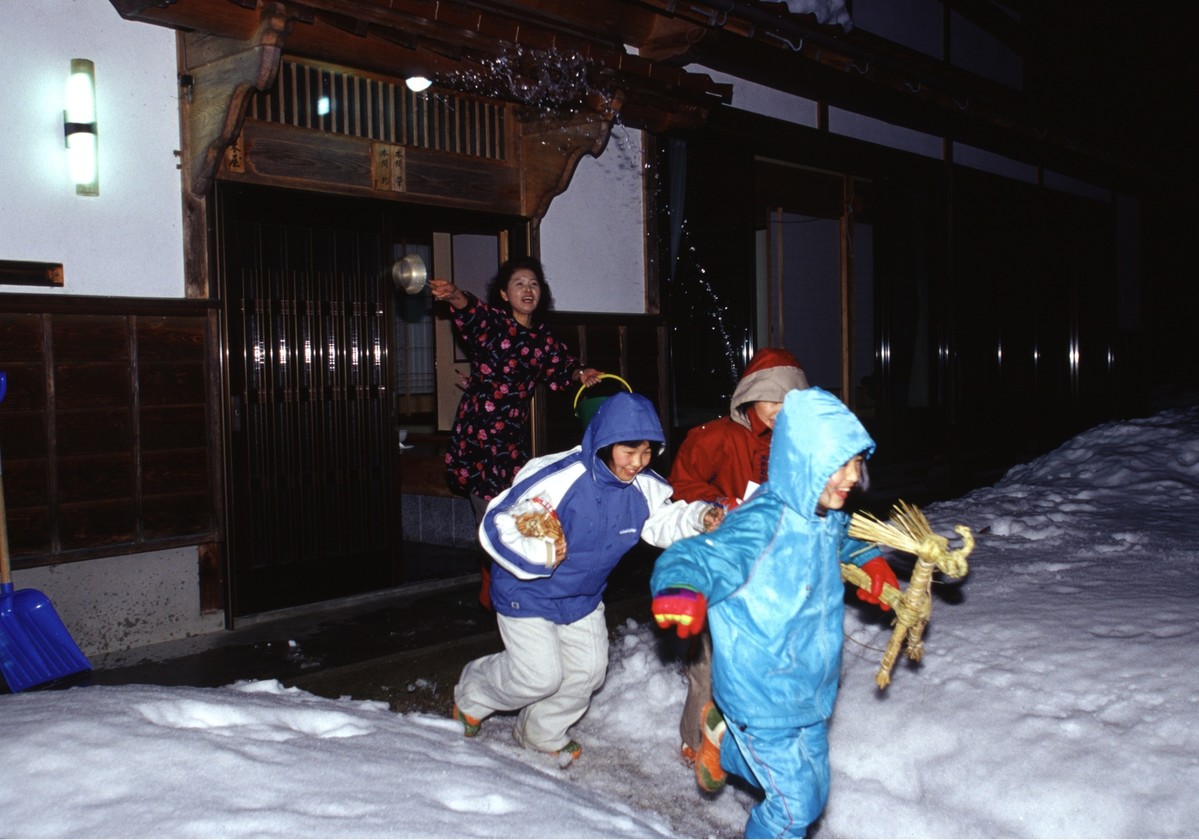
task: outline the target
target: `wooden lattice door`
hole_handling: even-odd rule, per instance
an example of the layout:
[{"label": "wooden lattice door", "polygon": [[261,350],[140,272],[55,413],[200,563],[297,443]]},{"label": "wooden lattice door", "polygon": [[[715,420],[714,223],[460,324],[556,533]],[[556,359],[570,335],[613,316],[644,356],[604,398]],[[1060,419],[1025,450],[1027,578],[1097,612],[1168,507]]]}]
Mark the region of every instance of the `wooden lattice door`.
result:
[{"label": "wooden lattice door", "polygon": [[227,471],[227,520],[230,615],[236,617],[395,586],[400,576],[401,549],[399,492],[393,481],[391,414],[388,369],[388,304],[383,258],[383,219],[380,211],[356,202],[222,184],[217,199],[221,297],[224,303],[228,406]]}]

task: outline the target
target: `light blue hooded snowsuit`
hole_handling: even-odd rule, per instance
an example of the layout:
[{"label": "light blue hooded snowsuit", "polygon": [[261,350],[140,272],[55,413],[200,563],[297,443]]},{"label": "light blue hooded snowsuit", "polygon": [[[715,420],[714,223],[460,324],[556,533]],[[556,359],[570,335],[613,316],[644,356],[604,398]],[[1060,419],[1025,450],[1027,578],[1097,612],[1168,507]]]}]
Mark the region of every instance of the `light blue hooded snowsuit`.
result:
[{"label": "light blue hooded snowsuit", "polygon": [[751,811],[746,837],[802,836],[823,810],[828,794],[827,724],[837,695],[843,636],[844,585],[840,576],[840,562],[863,564],[879,554],[866,544],[847,537],[848,515],[838,510],[817,513],[817,502],[831,476],[857,454],[871,455],[875,444],[855,416],[834,396],[817,387],[788,393],[775,425],[769,462],[769,480],[748,501],[732,511],[714,533],[675,543],[658,558],[651,580],[651,592],[686,586],[706,595],[713,648],[714,698],[729,727],[722,746],[722,767],[764,789],[767,798]]}]

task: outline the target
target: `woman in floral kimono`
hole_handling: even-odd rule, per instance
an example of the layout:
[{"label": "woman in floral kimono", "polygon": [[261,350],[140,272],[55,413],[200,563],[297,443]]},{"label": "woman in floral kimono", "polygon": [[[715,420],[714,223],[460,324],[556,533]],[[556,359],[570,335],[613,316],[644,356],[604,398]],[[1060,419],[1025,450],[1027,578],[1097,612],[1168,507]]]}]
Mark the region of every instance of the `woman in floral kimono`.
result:
[{"label": "woman in floral kimono", "polygon": [[467,349],[472,365],[458,409],[445,460],[447,483],[453,492],[469,496],[478,521],[490,500],[510,486],[517,470],[530,458],[527,430],[531,399],[538,382],[555,391],[598,383],[602,372],[583,366],[544,324],[544,317],[552,305],[552,296],[539,261],[529,256],[506,261],[489,284],[488,303],[444,280],[432,280],[429,285],[434,298],[450,304],[456,332]]}]

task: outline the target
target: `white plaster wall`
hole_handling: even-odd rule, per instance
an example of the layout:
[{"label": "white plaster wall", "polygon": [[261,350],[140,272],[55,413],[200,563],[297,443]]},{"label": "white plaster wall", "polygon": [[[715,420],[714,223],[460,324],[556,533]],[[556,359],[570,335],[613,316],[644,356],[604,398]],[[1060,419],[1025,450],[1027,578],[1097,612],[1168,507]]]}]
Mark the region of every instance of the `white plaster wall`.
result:
[{"label": "white plaster wall", "polygon": [[899,150],[937,159],[943,158],[943,143],[940,137],[917,131],[835,107],[829,107],[828,112],[829,128],[830,132]]},{"label": "white plaster wall", "polygon": [[1014,180],[1032,184],[1037,183],[1038,170],[1035,165],[1017,161],[989,151],[961,143],[955,142],[952,147],[954,162],[967,167],[984,171]]},{"label": "white plaster wall", "polygon": [[[63,263],[66,294],[178,297],[183,296],[183,260],[180,179],[175,152],[180,146],[174,34],[170,29],[122,20],[108,0],[41,0],[3,3],[4,24],[0,31],[0,142],[0,259]],[[63,132],[64,93],[71,58],[91,58],[96,67],[100,194],[94,197],[77,196],[67,174]],[[0,292],[48,292],[42,287],[0,286]]]},{"label": "white plaster wall", "polygon": [[194,547],[176,549],[26,570],[13,570],[13,588],[38,590],[47,596],[72,637],[96,667],[100,666],[99,657],[106,653],[218,631],[223,627],[223,613],[201,614],[199,602],[198,550]]},{"label": "white plaster wall", "polygon": [[646,262],[643,146],[641,133],[616,124],[605,150],[599,158],[583,157],[566,192],[554,198],[540,225],[541,259],[559,311],[644,313]]},{"label": "white plaster wall", "polygon": [[735,108],[752,113],[769,116],[792,123],[814,128],[818,125],[818,103],[813,100],[780,91],[757,83],[744,80],[698,65],[690,65],[685,68],[688,72],[707,74],[716,83],[733,85],[731,105]]}]

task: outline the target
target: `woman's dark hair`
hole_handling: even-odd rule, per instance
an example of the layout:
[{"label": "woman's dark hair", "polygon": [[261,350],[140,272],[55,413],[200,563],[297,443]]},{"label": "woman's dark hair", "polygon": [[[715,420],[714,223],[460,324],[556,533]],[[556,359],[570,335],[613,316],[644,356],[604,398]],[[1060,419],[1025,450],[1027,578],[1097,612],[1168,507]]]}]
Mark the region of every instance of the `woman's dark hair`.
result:
[{"label": "woman's dark hair", "polygon": [[548,312],[553,306],[553,298],[540,261],[532,257],[517,257],[509,260],[502,264],[497,273],[489,283],[487,293],[488,304],[512,311],[511,304],[503,299],[500,293],[508,291],[508,285],[514,273],[525,268],[534,274],[540,286],[541,293],[537,307],[532,314],[534,325],[543,323]]}]

